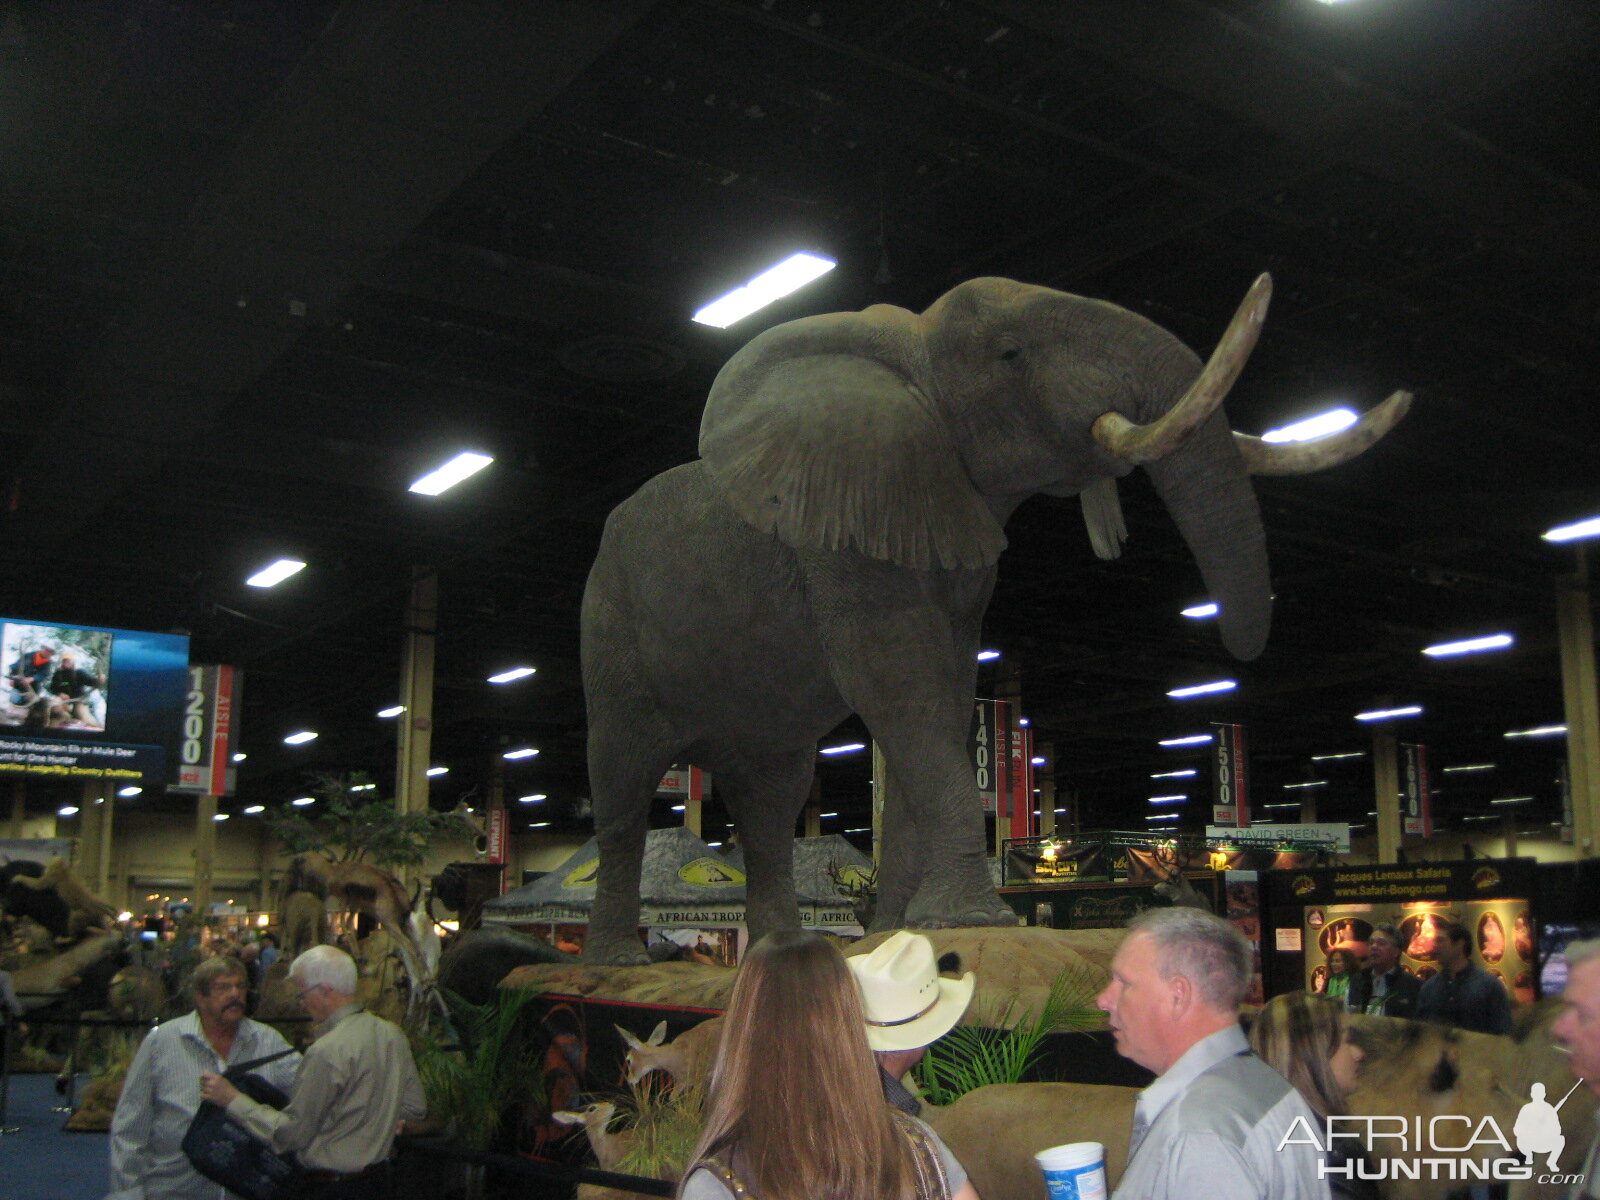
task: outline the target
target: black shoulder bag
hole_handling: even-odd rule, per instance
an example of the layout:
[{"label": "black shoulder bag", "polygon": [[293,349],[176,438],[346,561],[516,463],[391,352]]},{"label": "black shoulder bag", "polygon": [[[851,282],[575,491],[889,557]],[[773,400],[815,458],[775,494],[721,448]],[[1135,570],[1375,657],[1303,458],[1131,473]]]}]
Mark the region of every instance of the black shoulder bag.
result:
[{"label": "black shoulder bag", "polygon": [[[293,1157],[281,1155],[229,1116],[224,1108],[203,1099],[180,1145],[184,1153],[199,1174],[247,1200],[281,1200],[298,1169]],[[285,1108],[290,1098],[264,1078],[246,1072],[295,1053],[290,1049],[235,1065],[222,1075],[249,1098],[277,1109]]]}]

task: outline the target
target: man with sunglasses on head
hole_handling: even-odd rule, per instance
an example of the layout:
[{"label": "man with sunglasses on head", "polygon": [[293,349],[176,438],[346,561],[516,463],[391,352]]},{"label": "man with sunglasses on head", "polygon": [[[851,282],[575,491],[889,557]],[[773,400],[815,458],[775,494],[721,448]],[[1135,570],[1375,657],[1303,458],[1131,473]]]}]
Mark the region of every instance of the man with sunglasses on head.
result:
[{"label": "man with sunglasses on head", "polygon": [[405,1036],[397,1026],[360,1009],[354,998],[358,970],[349,955],[334,946],[321,945],[301,953],[290,967],[289,976],[299,990],[301,1005],[316,1023],[315,1040],[307,1052],[288,1106],[280,1111],[250,1099],[217,1074],[202,1076],[202,1094],[280,1153],[295,1153],[301,1168],[293,1194],[296,1200],[386,1200],[393,1193],[389,1158],[400,1121],[421,1119],[426,1110],[422,1086]]}]

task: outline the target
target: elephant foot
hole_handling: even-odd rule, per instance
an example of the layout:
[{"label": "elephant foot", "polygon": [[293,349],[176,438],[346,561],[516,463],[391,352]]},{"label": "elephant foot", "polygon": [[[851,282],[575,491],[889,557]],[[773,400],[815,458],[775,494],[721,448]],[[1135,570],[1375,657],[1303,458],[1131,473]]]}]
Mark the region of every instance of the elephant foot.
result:
[{"label": "elephant foot", "polygon": [[649,965],[651,961],[645,947],[634,937],[613,938],[597,937],[591,935],[585,943],[581,960],[587,966],[638,966]]},{"label": "elephant foot", "polygon": [[1017,925],[1019,921],[1017,913],[996,896],[982,899],[961,898],[952,903],[948,898],[943,901],[931,900],[926,903],[917,898],[908,906],[904,922],[904,928],[931,929],[977,927],[1004,927]]}]

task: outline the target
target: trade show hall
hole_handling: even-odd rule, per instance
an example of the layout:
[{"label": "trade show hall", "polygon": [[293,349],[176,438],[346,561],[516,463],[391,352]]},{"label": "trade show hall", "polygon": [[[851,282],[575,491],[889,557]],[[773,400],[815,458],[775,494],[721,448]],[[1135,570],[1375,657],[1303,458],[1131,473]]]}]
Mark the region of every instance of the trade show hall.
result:
[{"label": "trade show hall", "polygon": [[1592,363],[1600,360],[1600,10],[1582,0],[1118,0],[649,0],[376,4],[349,0],[0,0],[0,1071],[0,1200],[572,1200],[596,1196],[1187,1200],[1200,1177],[1282,1200],[1577,1200],[1600,1193],[1600,743],[1595,587],[1600,490]]}]

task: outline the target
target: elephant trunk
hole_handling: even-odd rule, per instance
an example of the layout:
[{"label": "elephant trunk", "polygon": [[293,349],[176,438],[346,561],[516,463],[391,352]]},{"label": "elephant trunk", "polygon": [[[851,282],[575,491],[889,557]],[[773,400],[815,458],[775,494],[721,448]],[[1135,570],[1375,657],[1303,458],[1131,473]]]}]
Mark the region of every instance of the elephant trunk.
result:
[{"label": "elephant trunk", "polygon": [[1264,532],[1258,505],[1245,464],[1223,412],[1214,412],[1177,450],[1145,465],[1146,469],[1199,566],[1211,600],[1217,604],[1222,642],[1240,660],[1253,660],[1263,651],[1270,624],[1271,594]]}]

